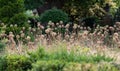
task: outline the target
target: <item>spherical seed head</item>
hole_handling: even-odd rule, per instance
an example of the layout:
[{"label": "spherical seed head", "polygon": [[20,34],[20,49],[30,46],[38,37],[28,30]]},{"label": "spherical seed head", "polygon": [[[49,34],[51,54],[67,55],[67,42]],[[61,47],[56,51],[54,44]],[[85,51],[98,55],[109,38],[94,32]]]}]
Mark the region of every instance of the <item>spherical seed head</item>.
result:
[{"label": "spherical seed head", "polygon": [[114,33],[113,37],[114,36],[119,36],[119,34],[118,33]]},{"label": "spherical seed head", "polygon": [[26,39],[29,40],[32,38],[29,36],[27,36]]},{"label": "spherical seed head", "polygon": [[23,30],[25,30],[25,27],[22,27]]},{"label": "spherical seed head", "polygon": [[23,32],[24,31],[20,31],[21,35]]},{"label": "spherical seed head", "polygon": [[37,23],[38,28],[41,24],[40,22],[37,22]]},{"label": "spherical seed head", "polygon": [[120,22],[117,22],[114,24],[119,25],[120,25]]},{"label": "spherical seed head", "polygon": [[73,29],[77,29],[78,25],[76,24],[74,24]]},{"label": "spherical seed head", "polygon": [[10,26],[11,27],[13,27],[12,23]]},{"label": "spherical seed head", "polygon": [[29,21],[28,19],[28,23],[31,23],[30,19]]},{"label": "spherical seed head", "polygon": [[33,28],[29,27],[29,31],[30,30]]},{"label": "spherical seed head", "polygon": [[16,27],[17,27],[17,24],[13,25]]},{"label": "spherical seed head", "polygon": [[60,23],[56,23],[57,27],[59,24]]},{"label": "spherical seed head", "polygon": [[65,28],[69,28],[70,24],[66,24]]},{"label": "spherical seed head", "polygon": [[60,24],[63,24],[63,21],[60,21]]},{"label": "spherical seed head", "polygon": [[18,35],[16,35],[16,38],[19,39],[21,37]]},{"label": "spherical seed head", "polygon": [[21,33],[21,37],[24,37],[26,35],[23,33]]}]

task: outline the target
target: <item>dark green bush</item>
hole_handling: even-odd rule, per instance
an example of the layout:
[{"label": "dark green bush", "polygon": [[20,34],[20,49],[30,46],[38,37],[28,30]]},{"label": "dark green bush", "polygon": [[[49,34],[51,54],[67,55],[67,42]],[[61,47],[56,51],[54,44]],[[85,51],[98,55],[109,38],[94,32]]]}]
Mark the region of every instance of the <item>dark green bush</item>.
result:
[{"label": "dark green bush", "polygon": [[32,71],[62,71],[63,67],[64,69],[65,63],[64,61],[55,60],[51,60],[49,61],[37,61],[37,62],[33,64],[33,68]]},{"label": "dark green bush", "polygon": [[47,55],[44,50],[43,47],[39,47],[39,49],[35,52],[28,52],[29,57],[30,55],[30,60],[34,62],[38,60],[40,60],[46,57]]},{"label": "dark green bush", "polygon": [[69,19],[67,14],[61,10],[55,8],[45,11],[42,15],[41,13],[40,20],[40,21],[44,23],[47,22],[51,21],[54,22],[60,22],[58,21],[68,22]]},{"label": "dark green bush", "polygon": [[2,52],[4,50],[5,46],[5,44],[0,42],[0,52]]},{"label": "dark green bush", "polygon": [[4,71],[27,71],[27,70],[32,68],[32,65],[30,64],[32,64],[30,60],[28,60],[30,59],[26,57],[21,55],[22,56],[18,55],[7,55],[6,58],[6,62],[7,64]]},{"label": "dark green bush", "polygon": [[0,71],[5,71],[7,64],[6,60],[4,56],[0,56]]},{"label": "dark green bush", "polygon": [[8,34],[10,33],[8,32],[13,32],[13,34],[19,34],[22,28],[23,27],[16,27],[12,26],[14,27],[8,27],[4,30],[6,30],[5,33]]},{"label": "dark green bush", "polygon": [[18,26],[22,26],[26,23],[24,22],[28,22],[26,21],[28,20],[26,15],[23,13],[18,13],[20,14],[16,14],[10,19],[9,23],[12,24],[17,24]]},{"label": "dark green bush", "polygon": [[88,63],[75,63],[71,62],[73,63],[67,63],[63,70],[64,71],[119,71],[119,69],[111,64],[109,63],[103,62],[98,64]]},{"label": "dark green bush", "polygon": [[[24,0],[0,0],[0,19],[2,22],[9,24],[8,23],[11,23],[10,20],[13,17],[14,18],[13,20],[17,22],[14,22],[12,21],[14,23],[16,24],[20,22],[21,23],[18,19],[21,19],[22,18],[21,22],[23,20],[24,21],[25,18],[23,16],[22,14],[19,14],[19,13],[23,13],[25,11],[25,8],[24,8]],[[20,18],[17,17],[15,16],[19,16]],[[20,15],[22,15],[22,17],[20,17]],[[17,18],[17,20],[15,18]],[[18,14],[18,15],[17,14]]]}]

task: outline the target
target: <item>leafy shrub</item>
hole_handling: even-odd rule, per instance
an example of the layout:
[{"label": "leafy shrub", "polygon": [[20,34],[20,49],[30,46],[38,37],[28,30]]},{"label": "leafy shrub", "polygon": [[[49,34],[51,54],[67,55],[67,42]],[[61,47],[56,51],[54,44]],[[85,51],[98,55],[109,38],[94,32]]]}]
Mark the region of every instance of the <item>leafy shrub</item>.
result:
[{"label": "leafy shrub", "polygon": [[114,16],[114,20],[116,21],[120,21],[120,7],[119,7],[116,12]]},{"label": "leafy shrub", "polygon": [[[25,9],[24,8],[24,0],[0,0],[0,19],[2,22],[9,23],[10,19],[17,14],[22,13],[23,13]],[[16,21],[18,24],[19,22],[18,20],[18,22]],[[15,20],[15,19],[14,18],[14,20]],[[23,18],[23,20],[24,20],[24,19]]]},{"label": "leafy shrub", "polygon": [[43,48],[44,47],[39,47],[39,49],[35,52],[28,52],[29,57],[30,55],[30,60],[34,62],[38,60],[40,60],[44,58],[45,56],[46,58],[46,54]]},{"label": "leafy shrub", "polygon": [[93,55],[87,55],[83,53],[81,54],[77,54],[77,52],[72,51],[68,53],[67,50],[63,49],[65,50],[61,50],[51,53],[50,55],[51,59],[53,59],[57,60],[55,59],[60,60],[64,60],[68,62],[80,62],[78,63],[84,62],[97,63],[103,61],[109,62],[114,60],[112,59],[114,58],[107,57],[104,55],[99,54]]},{"label": "leafy shrub", "polygon": [[5,47],[5,44],[0,42],[0,52],[2,52]]},{"label": "leafy shrub", "polygon": [[103,62],[99,64],[87,63],[80,63],[82,64],[78,63],[67,63],[63,70],[64,71],[120,71],[118,69],[109,63],[107,63]]},{"label": "leafy shrub", "polygon": [[31,60],[33,61],[42,60],[63,60],[67,62],[80,62],[78,63],[84,62],[97,63],[103,61],[109,62],[113,61],[113,58],[107,57],[104,55],[99,54],[93,55],[87,55],[83,53],[81,54],[82,53],[78,54],[78,53],[73,51],[69,52],[65,49],[60,49],[56,51],[51,52],[49,53],[50,52],[45,52],[44,48],[42,48],[40,47],[37,51],[33,53],[32,51],[32,53],[28,53],[28,55],[29,55]]},{"label": "leafy shrub", "polygon": [[54,22],[60,22],[58,21],[68,22],[69,19],[67,14],[61,10],[55,8],[45,11],[42,15],[41,13],[40,20],[40,21],[44,23],[47,22],[51,21]]},{"label": "leafy shrub", "polygon": [[22,26],[26,23],[24,22],[28,22],[26,21],[28,20],[26,15],[23,13],[18,13],[20,14],[16,14],[11,18],[9,23],[12,24],[17,24],[18,26]]},{"label": "leafy shrub", "polygon": [[13,32],[13,34],[19,34],[22,28],[20,27],[16,27],[12,26],[14,27],[8,27],[4,30],[6,30],[5,33],[8,34],[10,33],[8,32]]},{"label": "leafy shrub", "polygon": [[63,67],[64,69],[65,63],[66,62],[55,60],[52,60],[48,61],[37,61],[37,62],[33,64],[33,68],[32,71],[62,71]]},{"label": "leafy shrub", "polygon": [[7,65],[6,66],[5,71],[27,71],[27,70],[32,68],[31,61],[30,62],[29,58],[26,57],[21,55],[22,56],[16,55],[7,55],[6,57],[6,61]]},{"label": "leafy shrub", "polygon": [[0,56],[0,71],[5,71],[7,65],[6,60],[4,56]]}]

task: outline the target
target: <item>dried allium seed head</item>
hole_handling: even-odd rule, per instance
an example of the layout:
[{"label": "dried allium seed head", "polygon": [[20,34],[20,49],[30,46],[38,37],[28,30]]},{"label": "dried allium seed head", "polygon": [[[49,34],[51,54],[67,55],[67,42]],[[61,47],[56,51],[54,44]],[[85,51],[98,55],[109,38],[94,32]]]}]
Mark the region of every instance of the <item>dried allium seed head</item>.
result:
[{"label": "dried allium seed head", "polygon": [[18,35],[16,35],[16,38],[19,39],[21,37]]},{"label": "dried allium seed head", "polygon": [[118,26],[114,25],[114,29],[115,28]]},{"label": "dried allium seed head", "polygon": [[53,37],[57,35],[55,32],[51,32],[51,34]]},{"label": "dried allium seed head", "polygon": [[84,30],[88,29],[86,28],[88,27],[83,27]]},{"label": "dried allium seed head", "polygon": [[89,27],[86,28],[90,31],[92,29]]},{"label": "dried allium seed head", "polygon": [[60,24],[63,24],[63,21],[60,21]]},{"label": "dried allium seed head", "polygon": [[77,29],[78,25],[76,24],[74,24],[73,29]]},{"label": "dried allium seed head", "polygon": [[12,38],[14,37],[13,32],[9,32],[9,37]]},{"label": "dried allium seed head", "polygon": [[32,31],[35,32],[37,30],[34,28],[32,28]]},{"label": "dried allium seed head", "polygon": [[30,30],[33,28],[29,27],[29,31]]},{"label": "dried allium seed head", "polygon": [[16,27],[17,27],[17,24],[13,25]]},{"label": "dried allium seed head", "polygon": [[69,35],[65,35],[65,37],[67,40],[70,36]]},{"label": "dried allium seed head", "polygon": [[114,33],[113,37],[114,36],[117,36],[118,38],[119,34],[118,33]]},{"label": "dried allium seed head", "polygon": [[45,29],[44,26],[41,25],[40,27],[43,31]]},{"label": "dried allium seed head", "polygon": [[60,27],[64,28],[66,26],[63,25]]},{"label": "dried allium seed head", "polygon": [[22,32],[20,36],[23,38],[25,36],[24,32],[23,34]]},{"label": "dried allium seed head", "polygon": [[22,27],[23,30],[25,30],[25,27]]},{"label": "dried allium seed head", "polygon": [[24,31],[20,31],[21,35],[23,32]]},{"label": "dried allium seed head", "polygon": [[69,31],[66,27],[65,31],[68,32]]},{"label": "dried allium seed head", "polygon": [[32,37],[28,36],[25,38],[29,41],[31,38]]},{"label": "dried allium seed head", "polygon": [[66,24],[65,28],[69,28],[70,24]]},{"label": "dried allium seed head", "polygon": [[62,26],[60,25],[57,27],[62,28]]},{"label": "dried allium seed head", "polygon": [[50,21],[49,20],[48,25],[51,25],[52,21]]},{"label": "dried allium seed head", "polygon": [[1,22],[1,26],[4,26],[6,24],[2,23]]},{"label": "dried allium seed head", "polygon": [[113,27],[109,27],[109,30],[114,31],[114,28]]},{"label": "dried allium seed head", "polygon": [[56,23],[57,27],[59,24],[60,23]]},{"label": "dried allium seed head", "polygon": [[28,23],[31,23],[30,19],[29,21],[28,19]]},{"label": "dried allium seed head", "polygon": [[9,34],[13,34],[13,32],[9,32]]},{"label": "dried allium seed head", "polygon": [[119,25],[120,25],[120,22],[117,22],[114,24]]},{"label": "dried allium seed head", "polygon": [[38,28],[41,24],[40,22],[37,22],[37,23]]},{"label": "dried allium seed head", "polygon": [[78,28],[80,28],[80,25],[78,25]]},{"label": "dried allium seed head", "polygon": [[35,39],[35,42],[38,42],[38,39]]},{"label": "dried allium seed head", "polygon": [[83,30],[83,27],[81,25],[80,29]]},{"label": "dried allium seed head", "polygon": [[45,36],[43,35],[39,35],[41,36],[39,37],[43,39]]},{"label": "dried allium seed head", "polygon": [[48,34],[51,32],[51,28],[49,28],[45,30],[45,33]]}]

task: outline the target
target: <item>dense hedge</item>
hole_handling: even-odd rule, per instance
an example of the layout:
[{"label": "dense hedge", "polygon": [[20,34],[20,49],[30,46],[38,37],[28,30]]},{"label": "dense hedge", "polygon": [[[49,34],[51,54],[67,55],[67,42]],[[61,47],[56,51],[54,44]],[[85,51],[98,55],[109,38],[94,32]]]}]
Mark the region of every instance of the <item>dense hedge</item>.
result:
[{"label": "dense hedge", "polygon": [[49,10],[48,10],[44,12],[44,13],[40,15],[40,21],[44,23],[47,22],[51,21],[54,22],[60,22],[58,21],[68,22],[69,19],[68,14],[67,14],[61,10],[54,8]]},{"label": "dense hedge", "polygon": [[25,11],[24,4],[24,0],[0,0],[0,20],[5,23],[10,24],[18,24],[16,23],[20,24],[24,24],[22,23],[26,21],[26,17],[23,12]]}]

